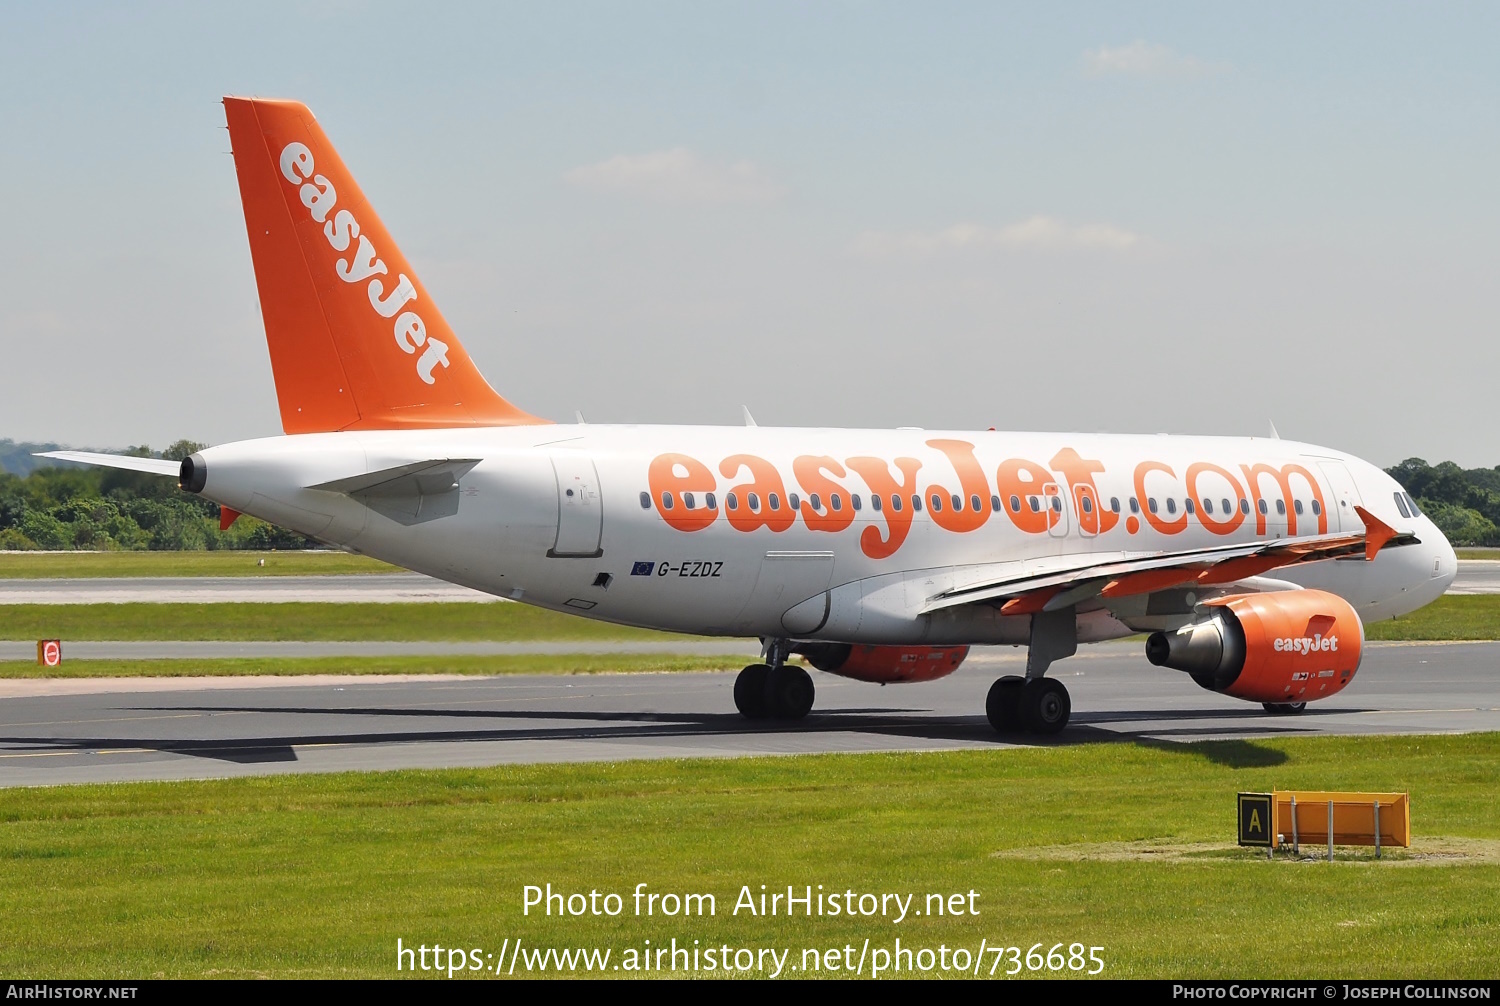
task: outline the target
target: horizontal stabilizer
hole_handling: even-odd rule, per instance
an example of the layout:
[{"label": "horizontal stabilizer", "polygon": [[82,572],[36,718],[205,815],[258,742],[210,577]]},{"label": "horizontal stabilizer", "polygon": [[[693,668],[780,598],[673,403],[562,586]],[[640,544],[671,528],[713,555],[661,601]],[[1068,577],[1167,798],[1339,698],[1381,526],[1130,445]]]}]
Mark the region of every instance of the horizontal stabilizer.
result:
[{"label": "horizontal stabilizer", "polygon": [[309,486],[310,489],[344,494],[386,517],[407,526],[457,514],[459,500],[459,479],[480,463],[480,459],[433,459]]},{"label": "horizontal stabilizer", "polygon": [[180,475],[182,462],[173,460],[64,450],[37,453],[32,456],[76,462],[111,468],[175,477]]}]

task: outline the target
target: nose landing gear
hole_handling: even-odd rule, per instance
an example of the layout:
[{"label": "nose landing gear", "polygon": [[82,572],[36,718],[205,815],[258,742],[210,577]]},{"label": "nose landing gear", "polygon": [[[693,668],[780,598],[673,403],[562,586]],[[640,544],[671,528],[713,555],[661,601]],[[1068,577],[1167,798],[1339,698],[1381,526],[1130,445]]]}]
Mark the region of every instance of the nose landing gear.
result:
[{"label": "nose landing gear", "polygon": [[785,663],[789,648],[786,640],[770,640],[766,647],[766,663],[753,664],[744,668],[737,677],[734,688],[734,699],[737,710],[747,719],[797,720],[805,717],[812,707],[815,699],[815,686],[809,674],[802,667]]}]

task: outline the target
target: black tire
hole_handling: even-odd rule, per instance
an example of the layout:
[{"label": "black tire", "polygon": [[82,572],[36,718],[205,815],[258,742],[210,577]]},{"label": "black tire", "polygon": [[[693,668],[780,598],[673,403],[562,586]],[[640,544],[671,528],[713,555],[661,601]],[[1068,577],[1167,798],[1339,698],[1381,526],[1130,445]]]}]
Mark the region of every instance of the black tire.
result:
[{"label": "black tire", "polygon": [[1306,702],[1286,703],[1276,703],[1266,702],[1262,704],[1265,711],[1274,715],[1293,715],[1302,713],[1306,707]]},{"label": "black tire", "polygon": [[796,720],[804,718],[813,706],[815,698],[815,686],[810,676],[802,667],[788,664],[770,671],[766,683],[765,691],[767,712],[770,716],[777,719]]},{"label": "black tire", "polygon": [[986,706],[986,713],[990,723],[996,731],[1003,734],[1016,732],[1022,728],[1020,713],[1020,701],[1025,682],[1024,677],[1009,675],[1000,678],[993,683],[987,697]]},{"label": "black tire", "polygon": [[746,666],[737,677],[734,687],[734,702],[741,715],[750,720],[765,719],[769,713],[767,705],[767,681],[772,669],[764,663]]},{"label": "black tire", "polygon": [[1021,709],[1022,718],[1028,730],[1040,734],[1057,734],[1065,728],[1070,718],[1071,702],[1067,689],[1061,682],[1043,677],[1027,682],[1022,692]]}]

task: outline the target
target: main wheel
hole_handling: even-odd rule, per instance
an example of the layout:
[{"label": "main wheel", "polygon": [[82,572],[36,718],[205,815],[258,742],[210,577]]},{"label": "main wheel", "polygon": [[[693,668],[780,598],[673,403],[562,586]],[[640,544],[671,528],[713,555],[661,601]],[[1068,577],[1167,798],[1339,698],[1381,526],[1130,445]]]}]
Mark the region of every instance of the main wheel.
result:
[{"label": "main wheel", "polygon": [[815,699],[815,686],[810,676],[802,667],[789,664],[770,670],[765,689],[767,712],[773,718],[794,720],[804,718],[812,707]]},{"label": "main wheel", "polygon": [[1302,714],[1306,707],[1306,701],[1293,703],[1278,703],[1266,702],[1262,704],[1265,711],[1274,715]]},{"label": "main wheel", "polygon": [[1024,678],[1014,675],[1007,675],[996,680],[989,691],[986,703],[986,711],[987,717],[993,728],[1000,733],[1011,733],[1021,729],[1020,700],[1025,683]]},{"label": "main wheel", "polygon": [[734,701],[737,709],[745,718],[753,720],[766,718],[769,713],[767,699],[767,681],[772,669],[764,663],[746,666],[737,677],[734,687]]},{"label": "main wheel", "polygon": [[1063,730],[1070,718],[1071,702],[1067,689],[1062,683],[1053,679],[1042,677],[1026,683],[1021,696],[1021,715],[1026,727],[1033,732],[1043,734],[1056,734]]}]

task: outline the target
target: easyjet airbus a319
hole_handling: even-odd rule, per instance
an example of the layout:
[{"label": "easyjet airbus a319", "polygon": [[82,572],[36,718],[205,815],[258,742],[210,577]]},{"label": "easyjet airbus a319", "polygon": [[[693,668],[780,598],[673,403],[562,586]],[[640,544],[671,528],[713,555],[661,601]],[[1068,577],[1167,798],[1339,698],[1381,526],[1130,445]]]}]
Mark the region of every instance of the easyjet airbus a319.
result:
[{"label": "easyjet airbus a319", "polygon": [[1059,732],[1069,721],[1071,700],[1048,667],[1084,643],[1148,632],[1147,659],[1185,672],[1197,685],[1287,713],[1344,689],[1360,667],[1364,622],[1407,613],[1441,596],[1457,571],[1453,549],[1400,486],[1376,467],[1342,452],[1279,439],[900,430],[669,426],[558,425],[528,414],[497,394],[482,377],[307,108],[293,101],[224,100],[285,436],[212,446],[180,463],[65,451],[48,456],[176,476],[182,488],[219,503],[225,525],[244,512],[346,549],[517,601],[631,626],[762,639],[762,660],[739,673],[733,699],[744,717],[798,719],[814,706],[814,681],[793,654],[820,670],[878,684],[927,681],[955,672],[973,644],[1027,645],[1026,675],[1001,677],[989,691],[986,714],[998,731]]}]

